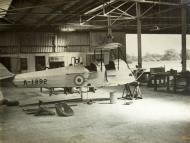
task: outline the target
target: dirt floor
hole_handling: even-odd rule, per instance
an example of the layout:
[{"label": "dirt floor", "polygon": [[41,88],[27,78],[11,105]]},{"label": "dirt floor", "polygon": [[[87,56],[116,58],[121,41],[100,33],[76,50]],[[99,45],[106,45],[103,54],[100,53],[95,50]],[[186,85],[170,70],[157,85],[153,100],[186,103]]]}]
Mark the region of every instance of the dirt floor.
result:
[{"label": "dirt floor", "polygon": [[[167,93],[163,91],[154,92],[152,88],[142,87],[143,99],[141,100],[134,100],[132,104],[128,105],[126,103],[132,102],[127,100],[118,100],[116,104],[109,104],[111,101],[99,101],[91,105],[83,103],[77,103],[78,106],[73,106],[74,116],[68,117],[60,117],[56,115],[52,116],[37,116],[29,115],[22,111],[22,107],[12,107],[0,106],[0,143],[117,143],[190,143],[190,96],[177,94]],[[20,104],[32,103],[36,102],[40,99],[44,101],[53,101],[63,99],[80,97],[78,94],[68,95],[67,96],[62,93],[57,92],[57,95],[49,97],[47,90],[40,94],[40,89],[27,89],[3,88],[2,90],[5,97],[9,99],[20,101]],[[109,91],[116,91],[115,93],[119,98],[122,94],[123,87],[117,87],[119,88],[109,90],[107,89],[102,89],[98,90],[94,93],[84,94],[85,98],[104,97],[109,97]],[[55,108],[50,110],[55,111]]]}]

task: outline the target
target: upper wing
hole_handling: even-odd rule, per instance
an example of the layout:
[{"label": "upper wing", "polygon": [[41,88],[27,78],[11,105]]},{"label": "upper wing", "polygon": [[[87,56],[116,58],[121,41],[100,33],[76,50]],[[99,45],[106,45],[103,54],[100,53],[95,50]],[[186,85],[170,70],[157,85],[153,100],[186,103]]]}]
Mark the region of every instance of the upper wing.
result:
[{"label": "upper wing", "polygon": [[107,50],[118,49],[116,48],[123,46],[119,43],[108,43],[103,45],[102,45],[95,48],[96,49]]}]

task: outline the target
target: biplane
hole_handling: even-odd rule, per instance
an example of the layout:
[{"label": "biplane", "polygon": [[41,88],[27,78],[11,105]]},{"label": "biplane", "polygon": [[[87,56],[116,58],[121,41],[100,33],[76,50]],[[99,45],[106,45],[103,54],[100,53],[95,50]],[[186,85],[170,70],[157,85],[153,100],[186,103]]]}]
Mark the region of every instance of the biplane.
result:
[{"label": "biplane", "polygon": [[[120,58],[119,53],[121,45],[120,43],[110,43],[94,48],[94,61],[87,66],[85,66],[81,63],[65,67],[62,67],[53,69],[49,69],[45,70],[19,74],[14,74],[10,72],[0,63],[0,80],[5,79],[9,79],[13,82],[16,87],[29,88],[47,88],[70,87],[81,87],[85,86],[92,87],[97,87],[95,88],[102,87],[115,86],[127,84],[135,81],[136,80],[133,74],[128,65],[125,61]],[[96,56],[96,53],[100,53],[99,60]],[[106,60],[104,54],[104,53],[108,53]],[[119,52],[112,52],[116,50]],[[117,57],[118,58],[112,58]]]}]

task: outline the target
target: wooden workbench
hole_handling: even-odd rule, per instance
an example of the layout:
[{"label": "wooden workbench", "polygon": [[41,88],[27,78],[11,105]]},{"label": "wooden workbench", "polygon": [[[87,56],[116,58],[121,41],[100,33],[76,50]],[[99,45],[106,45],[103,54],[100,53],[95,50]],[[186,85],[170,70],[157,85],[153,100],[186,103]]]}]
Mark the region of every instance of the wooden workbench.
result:
[{"label": "wooden workbench", "polygon": [[[154,78],[154,82],[153,87],[154,85],[154,91],[157,91],[157,88],[160,87],[166,87],[166,90],[169,91],[170,91],[170,85],[172,88],[174,93],[178,92],[177,91],[177,89],[185,89],[183,90],[189,92],[190,88],[190,73],[186,72],[188,73],[182,73],[172,74],[169,72],[164,72],[162,73],[156,73],[152,74],[153,78]],[[173,83],[172,84],[170,79],[173,79]],[[163,79],[163,83],[162,81]]]}]

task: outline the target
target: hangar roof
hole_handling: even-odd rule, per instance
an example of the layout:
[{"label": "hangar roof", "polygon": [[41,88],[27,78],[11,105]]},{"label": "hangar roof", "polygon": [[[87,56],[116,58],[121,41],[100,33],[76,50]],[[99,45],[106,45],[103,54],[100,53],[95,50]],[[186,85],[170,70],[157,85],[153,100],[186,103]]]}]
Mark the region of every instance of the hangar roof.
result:
[{"label": "hangar roof", "polygon": [[137,8],[137,3],[140,3],[140,9],[141,13],[140,18],[142,22],[142,31],[145,33],[181,33],[181,8],[184,4],[187,8],[187,27],[188,33],[190,33],[190,0],[0,0],[0,31],[61,31],[71,31],[75,30],[79,31],[90,30],[107,30],[109,26],[114,30],[121,31],[125,31],[131,33],[136,33],[137,26],[137,18],[136,14]]}]

